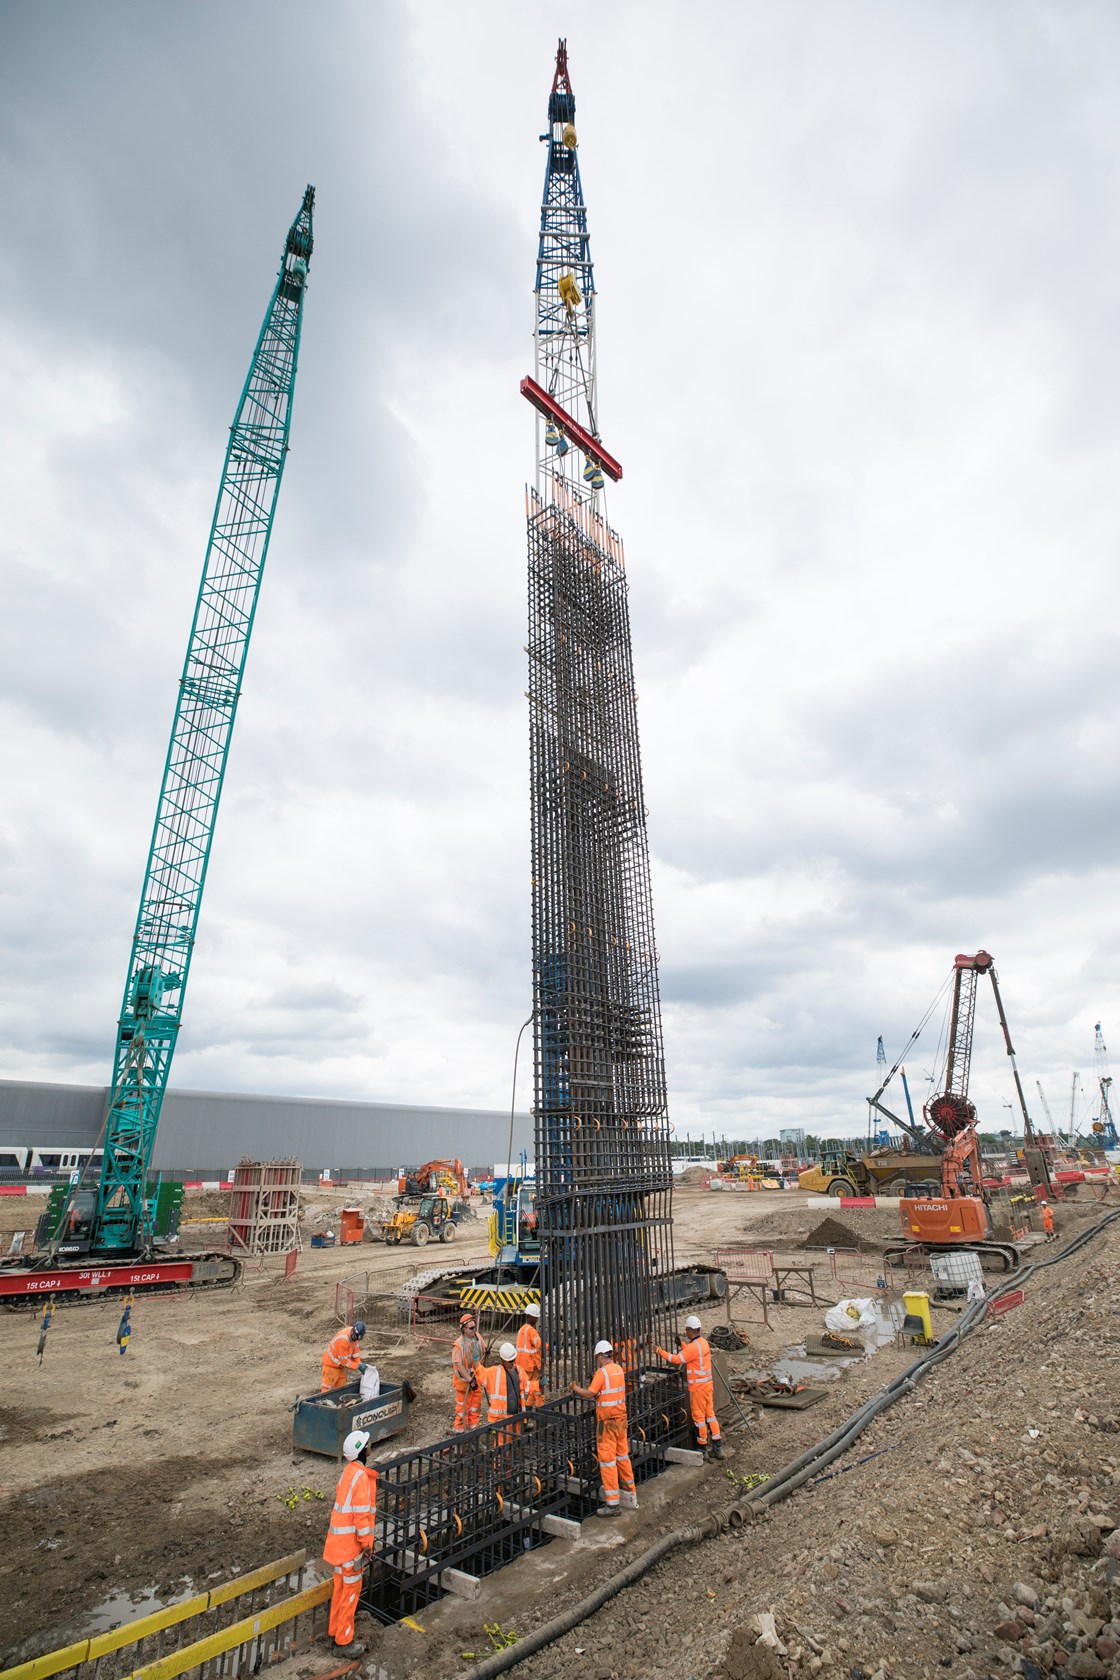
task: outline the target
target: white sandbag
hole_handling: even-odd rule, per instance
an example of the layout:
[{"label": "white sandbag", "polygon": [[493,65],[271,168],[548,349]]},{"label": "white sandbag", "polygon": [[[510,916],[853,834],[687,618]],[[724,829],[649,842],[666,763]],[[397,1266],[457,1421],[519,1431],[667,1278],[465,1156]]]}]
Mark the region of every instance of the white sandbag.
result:
[{"label": "white sandbag", "polygon": [[875,1323],[874,1302],[869,1298],[848,1298],[841,1301],[827,1311],[825,1318],[825,1328],[839,1334],[850,1333],[856,1330],[872,1328]]},{"label": "white sandbag", "polygon": [[378,1398],[380,1391],[380,1381],[378,1369],[370,1365],[361,1375],[360,1382],[360,1396],[363,1401]]}]

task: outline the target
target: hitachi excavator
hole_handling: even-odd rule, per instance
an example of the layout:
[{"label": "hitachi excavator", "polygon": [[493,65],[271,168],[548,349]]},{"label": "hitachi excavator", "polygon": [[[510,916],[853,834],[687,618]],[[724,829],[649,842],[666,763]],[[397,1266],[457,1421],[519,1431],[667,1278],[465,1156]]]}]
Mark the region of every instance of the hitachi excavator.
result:
[{"label": "hitachi excavator", "polygon": [[1014,1244],[991,1240],[992,1224],[976,1129],[976,1110],[968,1095],[978,979],[983,974],[989,975],[1024,1120],[1026,1155],[1033,1181],[1038,1172],[1046,1189],[1050,1189],[1048,1173],[1027,1109],[992,958],[985,950],[971,956],[958,953],[954,960],[953,993],[943,1089],[923,1106],[923,1116],[931,1132],[942,1141],[941,1194],[904,1197],[899,1203],[902,1230],[907,1240],[905,1246],[888,1252],[885,1258],[899,1261],[915,1244],[934,1253],[965,1247],[998,1260],[1005,1270],[1012,1270],[1020,1260]]}]

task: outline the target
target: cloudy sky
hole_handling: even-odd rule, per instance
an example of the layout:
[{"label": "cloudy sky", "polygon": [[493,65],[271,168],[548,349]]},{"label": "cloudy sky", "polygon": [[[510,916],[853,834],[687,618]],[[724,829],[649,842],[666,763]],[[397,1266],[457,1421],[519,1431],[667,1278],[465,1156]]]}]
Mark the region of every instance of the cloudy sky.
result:
[{"label": "cloudy sky", "polygon": [[[1120,14],[1108,0],[498,3],[101,0],[2,1],[0,91],[4,304],[0,317],[0,1047],[0,1077],[105,1082],[170,717],[228,428],[290,219],[309,180],[317,187],[316,232],[292,441],[224,796],[173,1083],[179,1086],[501,1107],[530,993],[523,482],[532,469],[533,421],[516,385],[529,368],[545,110],[557,35],[567,35],[599,293],[600,404],[605,441],[626,467],[607,511],[626,539],[673,1116],[680,1132],[859,1131],[881,1032],[892,1060],[940,988],[956,951],[993,951],[1033,1109],[1036,1077],[1064,1113],[1073,1068],[1091,1082],[1094,1021],[1120,1045],[1117,549],[1120,361]],[[1006,1124],[1011,1090],[989,996],[982,995],[972,1087],[987,1126]],[[919,1096],[937,1060],[938,1010],[908,1062]]]}]

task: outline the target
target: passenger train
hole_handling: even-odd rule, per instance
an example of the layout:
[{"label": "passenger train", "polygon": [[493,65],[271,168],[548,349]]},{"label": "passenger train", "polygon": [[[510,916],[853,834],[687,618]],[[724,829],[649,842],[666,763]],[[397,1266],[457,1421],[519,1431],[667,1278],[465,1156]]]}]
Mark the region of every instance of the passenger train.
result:
[{"label": "passenger train", "polygon": [[82,1171],[91,1159],[93,1167],[99,1168],[103,1157],[103,1149],[42,1146],[18,1146],[0,1145],[0,1178],[23,1178],[39,1176],[56,1177]]}]

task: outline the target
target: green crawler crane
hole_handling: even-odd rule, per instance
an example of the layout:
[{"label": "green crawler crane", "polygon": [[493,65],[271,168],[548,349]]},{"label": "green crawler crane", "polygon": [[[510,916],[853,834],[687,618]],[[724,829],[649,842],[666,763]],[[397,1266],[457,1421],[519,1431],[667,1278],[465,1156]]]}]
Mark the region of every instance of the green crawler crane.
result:
[{"label": "green crawler crane", "polygon": [[64,1255],[149,1256],[160,1225],[147,1176],[179,1028],[211,846],[245,665],[288,445],[312,236],[313,188],[309,187],[284,243],[281,264],[232,424],[179,691],[132,947],[117,1035],[99,1183],[72,1189],[52,1235],[51,1259]]}]

